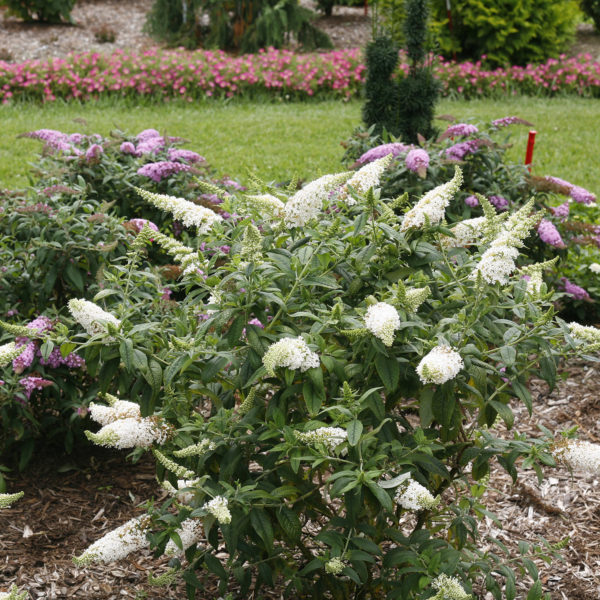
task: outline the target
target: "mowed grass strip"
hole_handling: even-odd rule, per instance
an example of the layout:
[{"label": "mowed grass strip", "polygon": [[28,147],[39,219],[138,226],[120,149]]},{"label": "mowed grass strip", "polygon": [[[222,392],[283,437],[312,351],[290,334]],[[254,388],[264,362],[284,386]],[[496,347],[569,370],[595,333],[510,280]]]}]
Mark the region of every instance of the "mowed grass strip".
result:
[{"label": "mowed grass strip", "polygon": [[[190,140],[186,147],[201,153],[219,172],[246,181],[249,170],[267,181],[284,181],[294,174],[306,179],[343,169],[340,163],[343,152],[340,142],[348,137],[356,125],[360,123],[361,102],[333,101],[279,104],[249,102],[186,104],[181,103],[147,104],[135,107],[125,103],[112,101],[82,104],[72,103],[55,103],[44,106],[21,104],[0,107],[0,187],[13,188],[28,185],[29,164],[42,147],[39,141],[16,137],[21,133],[42,128],[56,129],[67,132],[98,133],[106,136],[115,127],[132,135],[149,127]],[[600,194],[600,171],[597,161],[600,106],[600,100],[573,98],[544,99],[518,97],[503,100],[441,101],[438,107],[438,114],[452,114],[461,121],[486,122],[504,116],[515,115],[533,122],[538,133],[534,158],[534,174],[559,176]],[[513,126],[496,135],[499,142],[510,133],[509,157],[517,162],[524,159],[528,127]],[[446,124],[440,120],[437,125],[443,129]]]}]

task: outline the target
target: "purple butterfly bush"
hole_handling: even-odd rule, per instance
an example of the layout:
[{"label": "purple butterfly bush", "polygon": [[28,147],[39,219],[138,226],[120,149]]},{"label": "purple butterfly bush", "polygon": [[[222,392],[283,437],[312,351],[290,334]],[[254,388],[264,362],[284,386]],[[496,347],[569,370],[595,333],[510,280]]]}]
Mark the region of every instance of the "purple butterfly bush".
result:
[{"label": "purple butterfly bush", "polygon": [[132,142],[126,141],[120,144],[120,151],[125,154],[133,155],[134,156],[138,156],[138,153],[135,146]]},{"label": "purple butterfly bush", "polygon": [[580,186],[577,186],[563,179],[552,176],[546,176],[545,178],[547,181],[556,185],[567,189],[570,197],[576,202],[588,205],[592,204],[596,202],[596,195]]},{"label": "purple butterfly bush", "polygon": [[173,148],[168,149],[168,160],[177,162],[182,161],[192,163],[205,162],[206,159],[197,153],[190,150]]},{"label": "purple butterfly bush", "polygon": [[85,153],[85,159],[89,162],[99,159],[100,155],[105,151],[102,146],[98,144],[94,144],[89,147]]},{"label": "purple butterfly bush", "polygon": [[143,229],[145,225],[149,225],[147,226],[154,231],[160,231],[156,224],[149,220],[142,218],[133,218],[126,222],[126,224],[131,225],[137,233],[140,233]]},{"label": "purple butterfly bush", "polygon": [[588,292],[583,288],[569,281],[569,279],[563,277],[560,279],[562,286],[562,288],[566,294],[571,295],[574,299],[579,300],[590,300],[590,296]]},{"label": "purple butterfly bush", "polygon": [[384,157],[391,154],[395,157],[408,151],[413,147],[397,142],[379,145],[373,148],[364,153],[357,161],[360,164],[365,164]]},{"label": "purple butterfly bush", "polygon": [[563,241],[559,232],[553,223],[547,219],[542,219],[539,224],[537,229],[540,239],[545,243],[558,248],[565,248],[566,246]]},{"label": "purple butterfly bush", "polygon": [[504,127],[514,124],[521,124],[525,125],[532,126],[533,124],[518,117],[514,116],[508,116],[502,118],[496,119],[492,121],[492,125],[497,128]]},{"label": "purple butterfly bush", "polygon": [[425,177],[427,168],[428,168],[430,159],[428,154],[424,149],[417,148],[409,151],[406,157],[405,162],[407,168],[414,173],[418,173],[421,177]]},{"label": "purple butterfly bush", "polygon": [[24,137],[36,139],[44,142],[46,148],[67,154],[74,155],[80,155],[81,151],[73,145],[73,142],[69,141],[69,136],[59,131],[50,129],[41,129],[23,134]]},{"label": "purple butterfly bush", "polygon": [[501,212],[507,209],[509,205],[509,201],[502,196],[497,195],[493,195],[488,198],[490,203],[495,207],[497,211]]},{"label": "purple butterfly bush", "polygon": [[190,170],[190,166],[182,163],[170,161],[161,161],[153,163],[148,163],[137,170],[137,174],[147,177],[158,183],[163,179],[167,178],[176,173]]},{"label": "purple butterfly bush", "polygon": [[165,148],[165,141],[163,137],[159,136],[157,137],[150,137],[143,140],[137,145],[136,151],[136,155],[139,156],[147,154],[156,154]]},{"label": "purple butterfly bush", "polygon": [[469,155],[477,152],[479,148],[479,140],[469,140],[464,142],[460,142],[451,146],[445,150],[445,155],[448,160],[462,161]]},{"label": "purple butterfly bush", "polygon": [[550,211],[552,212],[553,216],[560,218],[561,221],[563,221],[569,216],[570,208],[569,202],[565,202],[560,205],[556,207],[550,207]]},{"label": "purple butterfly bush", "polygon": [[472,124],[462,123],[458,123],[448,127],[446,131],[443,135],[444,138],[451,137],[467,137],[475,134],[479,132],[478,127]]},{"label": "purple butterfly bush", "polygon": [[464,201],[466,205],[472,208],[476,207],[479,205],[479,201],[477,197],[473,195],[471,195],[467,197]]},{"label": "purple butterfly bush", "polygon": [[18,381],[25,389],[25,394],[28,400],[29,400],[34,390],[40,390],[53,384],[53,382],[43,378],[35,376],[28,376],[23,378]]}]

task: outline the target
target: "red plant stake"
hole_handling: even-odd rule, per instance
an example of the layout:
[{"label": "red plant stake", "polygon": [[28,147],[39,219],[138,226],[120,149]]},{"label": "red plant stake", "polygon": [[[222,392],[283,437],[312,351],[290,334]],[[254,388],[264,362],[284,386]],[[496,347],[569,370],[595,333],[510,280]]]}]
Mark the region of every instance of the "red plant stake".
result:
[{"label": "red plant stake", "polygon": [[525,166],[526,164],[530,173],[531,171],[531,166],[533,155],[535,143],[535,139],[537,132],[534,130],[530,130],[529,133],[525,161]]}]

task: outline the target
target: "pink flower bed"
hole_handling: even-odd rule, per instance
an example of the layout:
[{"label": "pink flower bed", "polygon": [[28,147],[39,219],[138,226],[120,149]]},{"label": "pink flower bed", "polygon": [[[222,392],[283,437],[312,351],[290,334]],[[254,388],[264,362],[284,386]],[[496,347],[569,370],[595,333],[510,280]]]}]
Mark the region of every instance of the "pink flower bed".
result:
[{"label": "pink flower bed", "polygon": [[[263,95],[282,97],[286,99],[305,99],[311,97],[348,99],[359,94],[365,77],[365,67],[360,49],[349,49],[317,54],[298,54],[285,50],[266,49],[256,54],[233,57],[219,51],[164,51],[152,49],[141,54],[118,52],[108,55],[93,53],[70,56],[64,59],[37,60],[16,64],[0,61],[0,101],[5,103],[15,99],[52,101],[58,98],[87,100],[109,95],[120,97],[154,96],[163,99],[180,98],[191,102],[206,97],[258,96]],[[444,94],[468,98],[509,94],[552,95],[564,93],[600,97],[600,63],[592,61],[590,55],[581,55],[575,58],[552,59],[543,64],[487,70],[481,62],[458,63],[437,59],[434,67],[437,77],[442,81]],[[400,77],[409,70],[404,61],[397,70]]]}]

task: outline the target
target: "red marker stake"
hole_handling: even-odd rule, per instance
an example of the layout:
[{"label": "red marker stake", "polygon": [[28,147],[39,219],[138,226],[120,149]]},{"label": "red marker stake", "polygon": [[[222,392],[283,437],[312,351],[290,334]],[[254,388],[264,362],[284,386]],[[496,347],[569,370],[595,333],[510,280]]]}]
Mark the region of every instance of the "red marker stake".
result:
[{"label": "red marker stake", "polygon": [[533,155],[535,143],[535,139],[537,132],[534,130],[530,130],[529,133],[527,147],[526,151],[525,164],[528,168],[528,171],[531,172],[531,166]]}]

